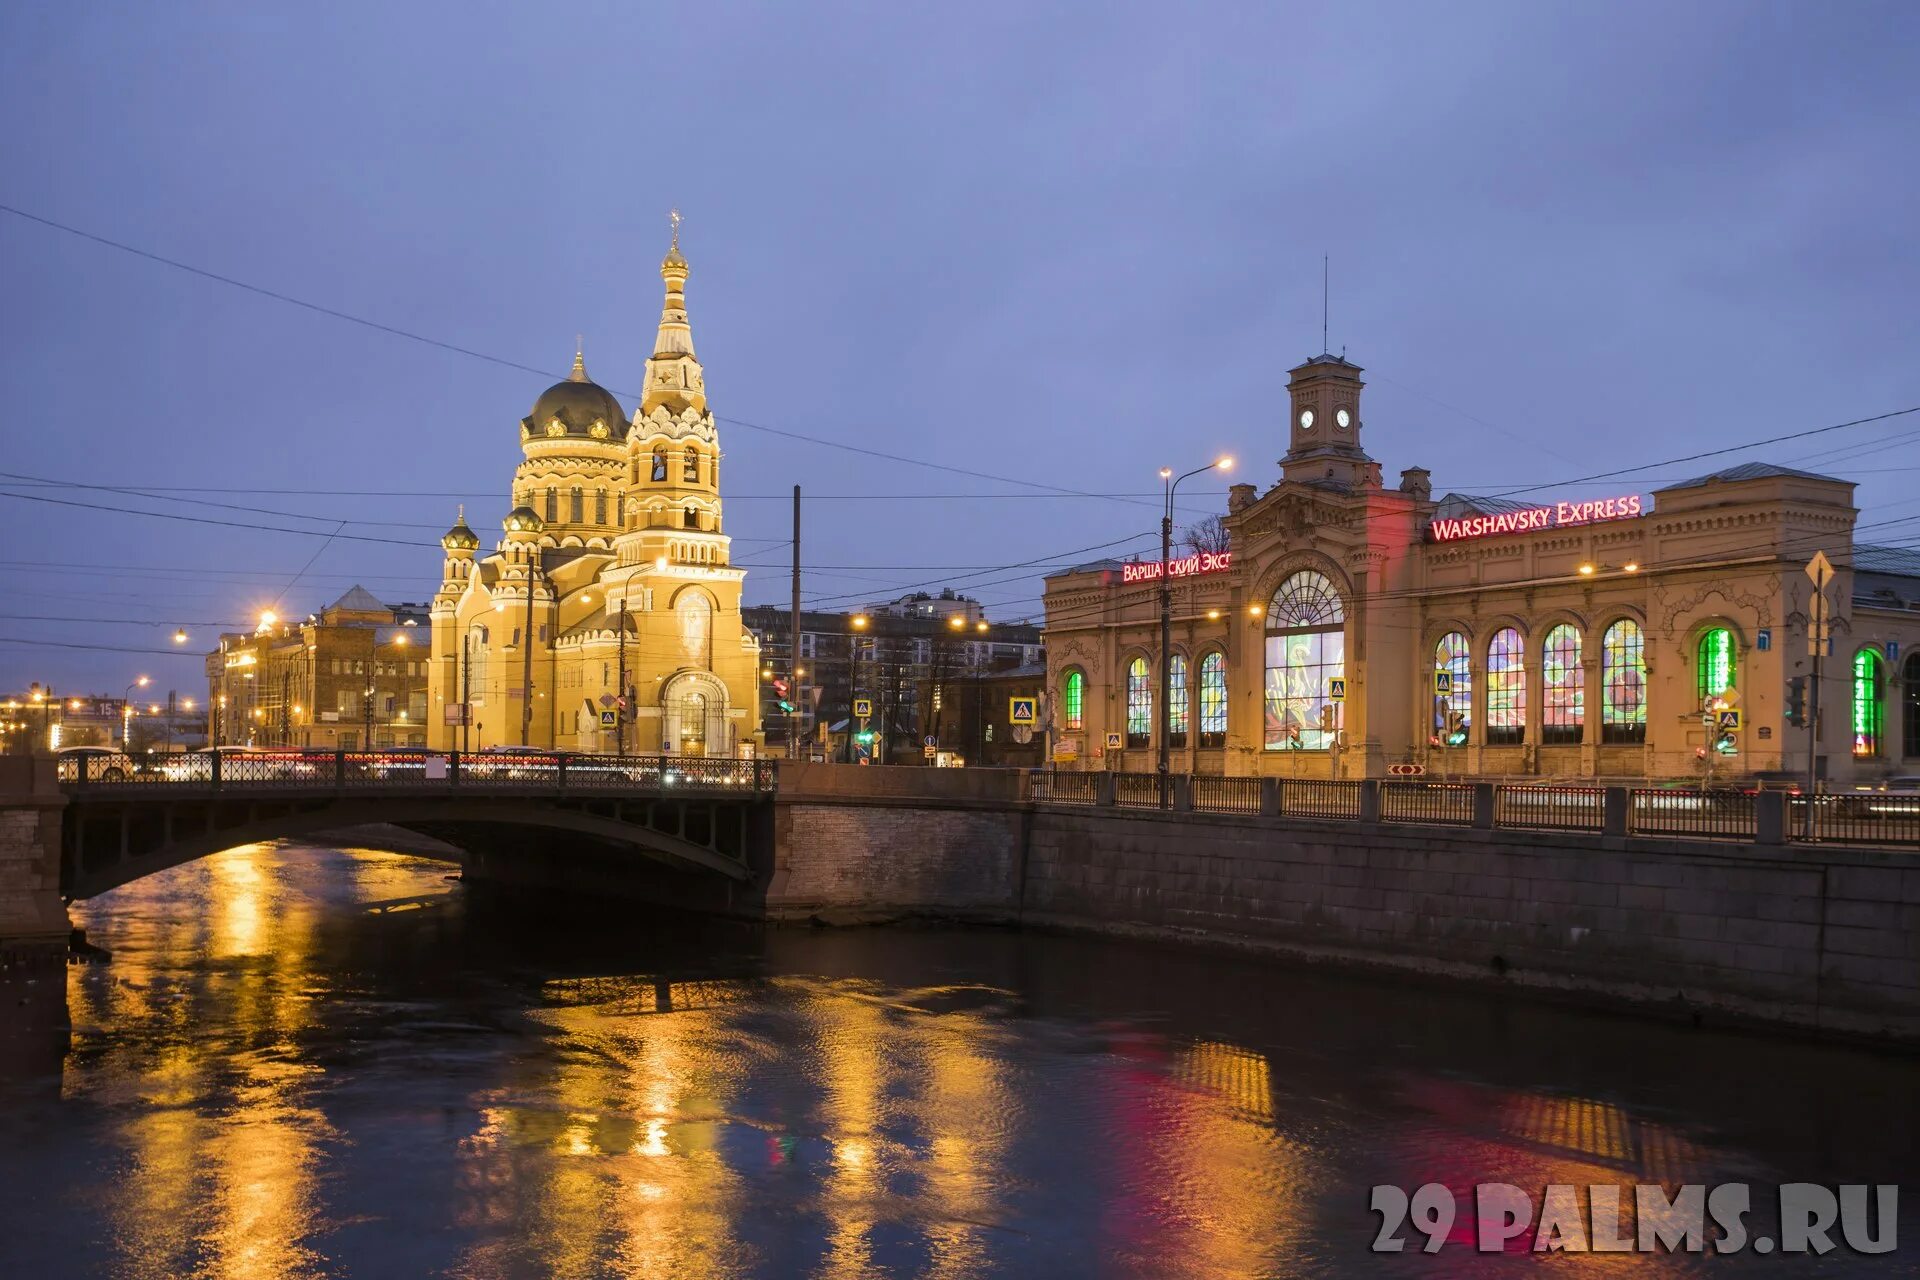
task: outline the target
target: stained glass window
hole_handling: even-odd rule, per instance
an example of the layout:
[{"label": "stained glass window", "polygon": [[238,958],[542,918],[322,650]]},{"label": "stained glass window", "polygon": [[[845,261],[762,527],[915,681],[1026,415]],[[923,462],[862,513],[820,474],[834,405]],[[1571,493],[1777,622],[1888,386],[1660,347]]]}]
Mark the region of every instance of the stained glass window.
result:
[{"label": "stained glass window", "polygon": [[1152,717],[1152,689],[1148,666],[1144,658],[1135,657],[1127,667],[1126,690],[1127,719],[1126,724],[1126,745],[1130,748],[1146,747],[1150,741]]},{"label": "stained glass window", "polygon": [[1696,693],[1702,707],[1710,700],[1725,694],[1735,686],[1737,677],[1735,650],[1732,633],[1728,628],[1712,628],[1701,635],[1696,660]]},{"label": "stained glass window", "polygon": [[1646,688],[1643,635],[1638,623],[1623,618],[1610,625],[1602,637],[1602,743],[1643,743],[1646,731]]},{"label": "stained glass window", "polygon": [[1517,744],[1525,741],[1527,691],[1524,661],[1524,642],[1518,630],[1510,627],[1496,631],[1489,645],[1486,670],[1486,741],[1490,744]]},{"label": "stained glass window", "polygon": [[1471,715],[1471,671],[1467,638],[1461,632],[1449,632],[1437,643],[1434,654],[1434,673],[1436,677],[1443,673],[1450,677],[1449,693],[1440,694],[1437,679],[1432,682],[1434,732],[1450,745],[1461,745],[1466,741]]},{"label": "stained glass window", "polygon": [[1328,749],[1340,725],[1342,703],[1328,699],[1329,680],[1344,677],[1344,608],[1336,588],[1322,573],[1302,570],[1284,580],[1267,610],[1264,739],[1266,749]]},{"label": "stained glass window", "polygon": [[1880,756],[1883,748],[1884,724],[1881,700],[1881,660],[1877,651],[1864,647],[1855,654],[1853,662],[1851,705],[1852,751],[1856,757]]},{"label": "stained glass window", "polygon": [[1224,746],[1227,726],[1227,695],[1224,656],[1218,649],[1206,654],[1201,660],[1199,671],[1200,721],[1200,745],[1204,748]]},{"label": "stained glass window", "polygon": [[[1920,652],[1908,656],[1904,665],[1904,755],[1911,758],[1920,758]],[[1203,691],[1204,687],[1204,670],[1203,666]]]},{"label": "stained glass window", "polygon": [[1190,712],[1188,697],[1188,673],[1187,660],[1183,655],[1175,654],[1169,659],[1167,721],[1168,745],[1172,748],[1186,747]]},{"label": "stained glass window", "polygon": [[1584,681],[1581,634],[1572,625],[1563,623],[1549,630],[1543,645],[1543,698],[1542,743],[1551,745],[1579,744],[1582,739],[1584,723]]},{"label": "stained glass window", "polygon": [[1065,676],[1062,699],[1064,718],[1064,726],[1067,731],[1081,731],[1084,726],[1084,709],[1085,677],[1082,671],[1076,668],[1068,671]]}]

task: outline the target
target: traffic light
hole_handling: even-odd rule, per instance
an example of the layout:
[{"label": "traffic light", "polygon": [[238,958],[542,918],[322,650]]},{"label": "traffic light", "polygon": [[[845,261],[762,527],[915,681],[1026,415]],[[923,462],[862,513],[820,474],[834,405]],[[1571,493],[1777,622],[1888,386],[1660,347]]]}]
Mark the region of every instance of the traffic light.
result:
[{"label": "traffic light", "polygon": [[1788,681],[1785,709],[1785,719],[1788,724],[1795,727],[1806,727],[1808,723],[1808,676],[1793,676]]},{"label": "traffic light", "polygon": [[1721,731],[1715,738],[1712,745],[1715,753],[1723,755],[1730,755],[1737,753],[1737,746],[1734,735],[1727,731]]},{"label": "traffic light", "polygon": [[1449,710],[1446,715],[1446,744],[1450,746],[1459,746],[1465,744],[1467,736],[1465,715],[1459,711]]},{"label": "traffic light", "polygon": [[791,714],[794,710],[794,705],[790,698],[790,684],[785,678],[775,678],[772,682],[772,686],[776,694],[778,708],[781,712]]}]

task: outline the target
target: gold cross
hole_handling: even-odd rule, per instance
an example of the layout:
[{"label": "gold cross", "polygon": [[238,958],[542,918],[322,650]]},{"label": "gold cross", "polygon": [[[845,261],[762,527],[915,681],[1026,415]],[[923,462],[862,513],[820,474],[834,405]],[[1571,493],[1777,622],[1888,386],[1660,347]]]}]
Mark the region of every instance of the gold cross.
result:
[{"label": "gold cross", "polygon": [[676,208],[670,210],[669,216],[672,227],[672,238],[671,247],[677,250],[678,244],[678,234],[682,218],[681,214]]}]

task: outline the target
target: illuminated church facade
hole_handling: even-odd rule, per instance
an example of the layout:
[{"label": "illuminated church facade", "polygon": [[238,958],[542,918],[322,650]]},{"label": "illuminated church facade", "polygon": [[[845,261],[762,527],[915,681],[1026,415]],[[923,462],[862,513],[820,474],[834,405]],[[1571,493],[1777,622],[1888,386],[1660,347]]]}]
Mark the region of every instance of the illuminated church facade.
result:
[{"label": "illuminated church facade", "polygon": [[758,642],[740,619],[745,570],[732,566],[720,491],[721,449],[685,307],[686,261],[680,251],[675,239],[660,268],[666,295],[641,401],[630,418],[614,395],[591,380],[578,351],[570,375],[541,394],[519,426],[522,459],[512,479],[512,506],[494,550],[486,553],[463,515],[445,536],[443,578],[431,606],[430,747],[454,750],[523,745],[569,750],[724,757],[751,754],[759,740]]}]

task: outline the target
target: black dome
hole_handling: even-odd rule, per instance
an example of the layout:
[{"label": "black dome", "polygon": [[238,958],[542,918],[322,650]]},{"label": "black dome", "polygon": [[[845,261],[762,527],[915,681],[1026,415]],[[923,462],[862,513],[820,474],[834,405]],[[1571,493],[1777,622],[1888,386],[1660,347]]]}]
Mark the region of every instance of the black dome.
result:
[{"label": "black dome", "polygon": [[[617,399],[605,389],[587,378],[582,359],[576,355],[573,373],[569,378],[555,384],[542,393],[522,425],[531,436],[562,435],[617,439],[624,434],[627,416]],[[563,429],[555,431],[552,425],[557,420]],[[595,432],[596,423],[603,431]]]}]

